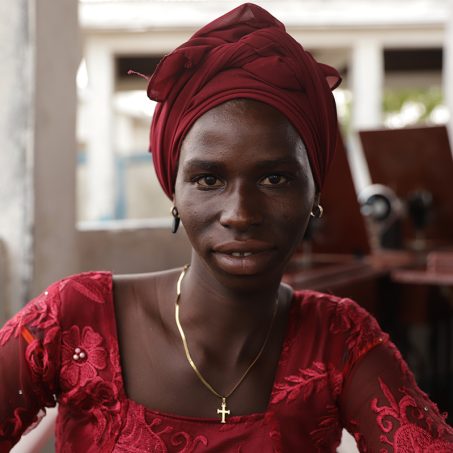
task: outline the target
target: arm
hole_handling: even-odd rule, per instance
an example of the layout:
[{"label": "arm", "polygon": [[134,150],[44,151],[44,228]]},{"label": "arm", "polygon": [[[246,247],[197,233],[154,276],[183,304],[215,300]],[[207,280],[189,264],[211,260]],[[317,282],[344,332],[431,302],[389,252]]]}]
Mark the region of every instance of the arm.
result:
[{"label": "arm", "polygon": [[57,316],[58,302],[59,304],[58,283],[33,300],[0,329],[0,452],[6,452],[16,443],[27,428],[38,421],[45,414],[44,407],[54,407],[56,403],[55,396],[57,392],[55,376],[59,360],[59,340],[60,332]]},{"label": "arm", "polygon": [[[380,330],[370,315],[365,314],[362,325],[367,331],[364,338],[378,337],[381,341],[375,342],[368,348],[360,335],[356,337],[351,353],[351,360],[346,368],[343,387],[339,400],[344,425],[356,438],[360,451],[367,451],[387,453],[428,452],[453,452],[453,429],[447,425],[444,418],[426,394],[419,389],[411,372],[397,349]],[[376,329],[375,334],[369,334]]]}]

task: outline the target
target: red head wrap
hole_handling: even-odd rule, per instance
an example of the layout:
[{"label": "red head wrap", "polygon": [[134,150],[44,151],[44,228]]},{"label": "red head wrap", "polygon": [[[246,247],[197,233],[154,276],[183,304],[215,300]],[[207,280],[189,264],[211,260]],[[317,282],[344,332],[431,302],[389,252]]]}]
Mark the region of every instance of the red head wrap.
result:
[{"label": "red head wrap", "polygon": [[337,130],[337,123],[335,103],[331,92],[342,80],[334,68],[319,63],[297,42],[286,32],[284,25],[262,8],[248,3],[236,8],[200,29],[185,43],[163,58],[149,81],[148,96],[158,102],[152,121],[150,147],[157,176],[167,196],[172,198],[181,144],[183,139],[197,118],[217,105],[234,98],[249,98],[269,104],[281,112],[292,124],[299,133],[306,147],[316,185],[320,190],[334,153]]}]

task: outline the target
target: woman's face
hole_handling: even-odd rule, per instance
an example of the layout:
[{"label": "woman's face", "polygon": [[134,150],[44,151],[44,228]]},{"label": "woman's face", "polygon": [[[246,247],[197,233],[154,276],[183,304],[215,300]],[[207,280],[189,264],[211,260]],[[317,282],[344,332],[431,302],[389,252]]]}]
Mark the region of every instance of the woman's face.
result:
[{"label": "woman's face", "polygon": [[250,100],[234,100],[221,105],[207,112],[196,121],[183,141],[175,187],[175,203],[188,236],[195,252],[193,259],[200,259],[215,274],[223,276],[254,276],[280,278],[285,266],[301,239],[306,228],[310,213],[317,198],[314,181],[303,142],[288,120],[276,110],[266,104]]}]

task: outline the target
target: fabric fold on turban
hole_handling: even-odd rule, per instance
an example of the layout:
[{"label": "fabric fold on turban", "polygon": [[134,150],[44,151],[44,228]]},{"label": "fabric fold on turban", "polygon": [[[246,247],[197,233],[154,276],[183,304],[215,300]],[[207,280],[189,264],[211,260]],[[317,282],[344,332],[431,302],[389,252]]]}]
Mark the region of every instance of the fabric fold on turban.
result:
[{"label": "fabric fold on turban", "polygon": [[334,154],[337,132],[337,122],[335,102],[331,92],[342,80],[334,68],[317,62],[298,42],[287,33],[283,24],[261,7],[248,3],[236,8],[200,29],[186,42],[162,59],[148,83],[148,97],[158,102],[153,117],[150,134],[150,150],[158,179],[168,197],[172,199],[182,141],[197,118],[214,107],[234,98],[247,98],[267,103],[281,112],[292,124],[299,133],[306,147],[315,183],[320,191]]}]

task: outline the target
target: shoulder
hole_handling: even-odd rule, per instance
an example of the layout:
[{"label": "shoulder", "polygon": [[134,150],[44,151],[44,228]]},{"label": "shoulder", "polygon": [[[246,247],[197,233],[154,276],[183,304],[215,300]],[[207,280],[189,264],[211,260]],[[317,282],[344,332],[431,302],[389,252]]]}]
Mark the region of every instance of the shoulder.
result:
[{"label": "shoulder", "polygon": [[319,315],[342,316],[363,317],[372,316],[355,301],[351,299],[335,296],[335,295],[312,290],[299,290],[294,292],[294,299],[296,304],[299,308],[299,310],[317,312]]},{"label": "shoulder", "polygon": [[298,290],[294,292],[294,301],[297,310],[304,314],[305,316],[309,315],[324,318],[334,318],[338,311],[345,309],[349,310],[351,306],[358,307],[358,306],[354,301],[333,295],[312,290]]},{"label": "shoulder", "polygon": [[20,333],[24,331],[24,325],[35,330],[44,330],[53,332],[72,320],[80,318],[80,313],[86,313],[85,306],[91,304],[104,304],[108,299],[109,280],[110,272],[87,272],[66,277],[54,282],[31,300],[3,326],[0,336],[0,344],[4,344],[11,336],[18,337]]},{"label": "shoulder", "polygon": [[388,341],[388,335],[382,331],[376,319],[366,310],[353,300],[332,295],[313,291],[298,291],[294,293],[297,311],[304,328],[299,330],[311,331],[319,341],[320,336],[324,339],[325,348],[331,356],[346,359],[349,367],[365,353],[376,346]]},{"label": "shoulder", "polygon": [[113,287],[112,291],[114,298],[114,304],[119,318],[131,310],[135,310],[138,304],[146,315],[156,316],[160,316],[160,309],[159,305],[161,301],[165,301],[174,296],[174,284],[175,280],[180,273],[182,269],[172,269],[162,271],[146,273],[117,275],[113,275]]},{"label": "shoulder", "polygon": [[181,272],[180,268],[161,271],[144,273],[122,274],[118,274],[112,275],[113,286],[115,290],[124,290],[124,289],[132,286],[136,288],[136,290],[147,289],[156,289],[158,288],[167,281],[173,279],[175,274]]},{"label": "shoulder", "polygon": [[78,300],[85,299],[98,303],[104,303],[111,293],[112,287],[112,273],[108,271],[91,271],[68,276],[60,280],[50,287],[58,290],[61,298],[77,298]]},{"label": "shoulder", "polygon": [[45,292],[51,303],[57,306],[59,320],[62,328],[75,323],[85,324],[105,316],[107,312],[111,313],[112,301],[112,274],[108,271],[93,271],[75,274],[65,277],[49,286]]},{"label": "shoulder", "polygon": [[294,296],[297,310],[305,318],[317,319],[319,323],[327,327],[332,334],[346,334],[350,336],[359,331],[378,332],[380,328],[375,318],[366,310],[353,300],[315,291],[307,290],[303,291],[295,291]]}]

